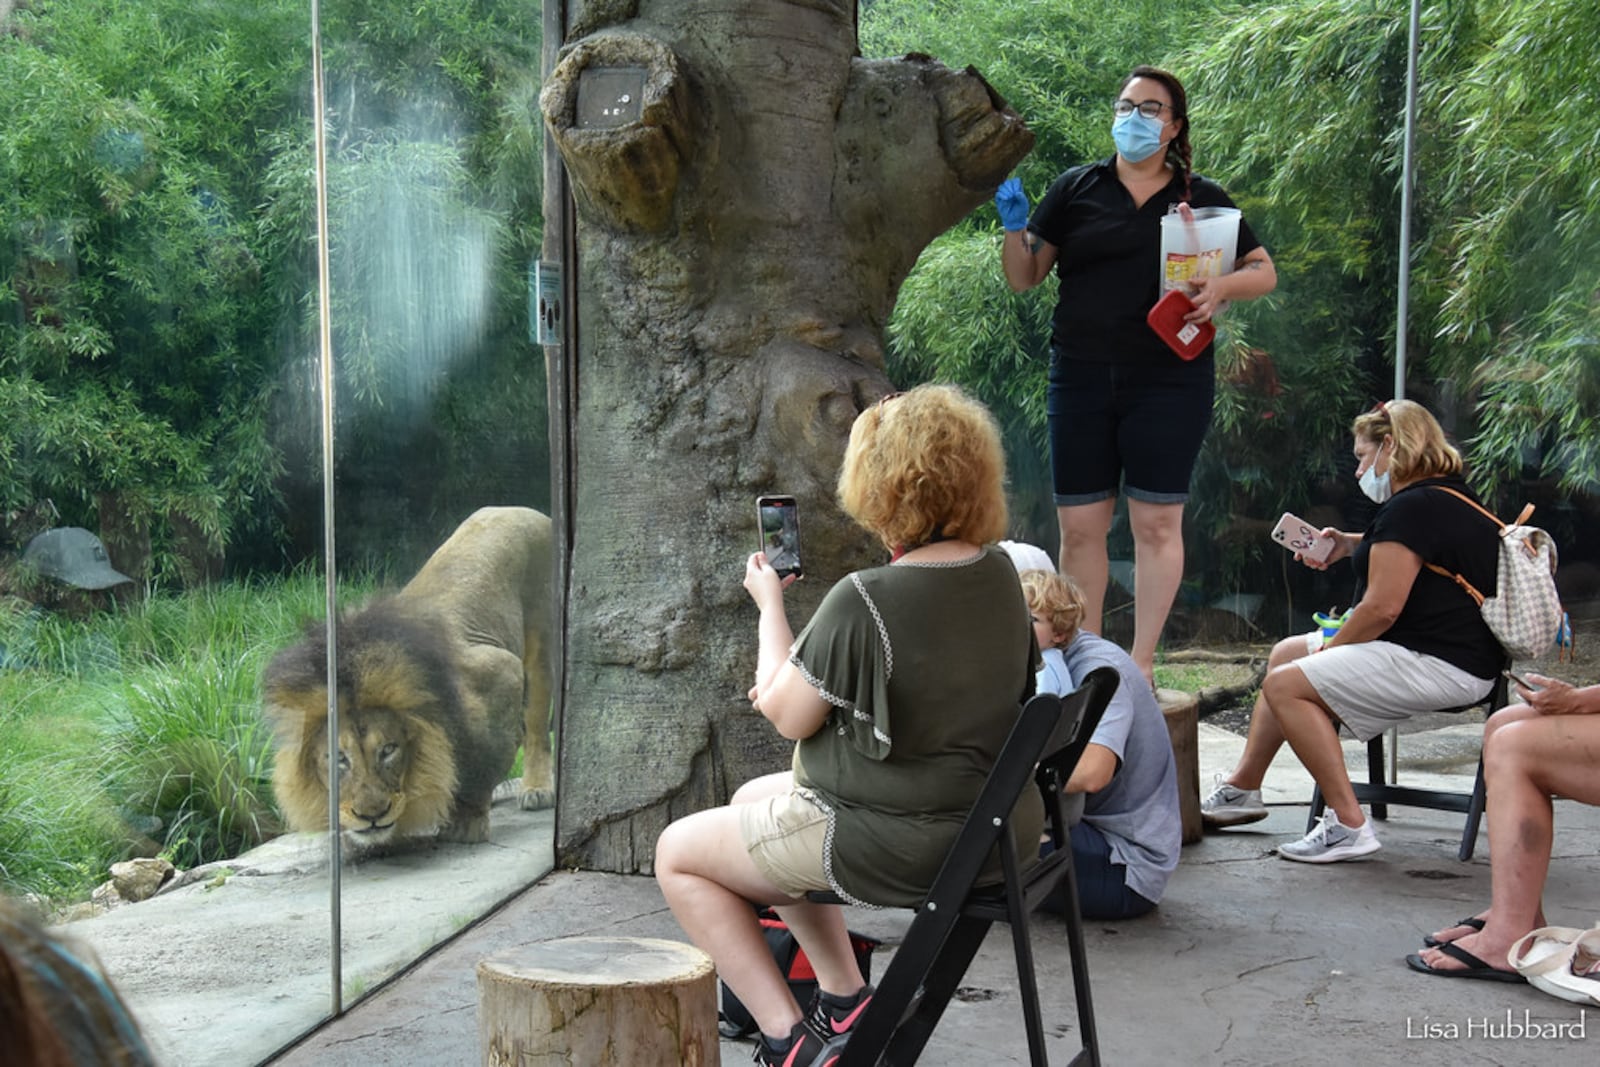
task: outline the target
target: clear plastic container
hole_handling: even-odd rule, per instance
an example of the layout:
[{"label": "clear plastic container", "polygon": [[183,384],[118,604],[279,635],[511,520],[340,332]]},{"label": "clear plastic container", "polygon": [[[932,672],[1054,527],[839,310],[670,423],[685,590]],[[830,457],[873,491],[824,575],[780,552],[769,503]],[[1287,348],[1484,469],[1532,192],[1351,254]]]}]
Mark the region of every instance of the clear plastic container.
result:
[{"label": "clear plastic container", "polygon": [[1238,208],[1218,207],[1202,207],[1193,210],[1193,222],[1185,220],[1177,210],[1171,211],[1161,219],[1160,269],[1162,294],[1176,288],[1188,289],[1186,283],[1195,278],[1220,276],[1232,271],[1237,257],[1237,241],[1241,212]]}]

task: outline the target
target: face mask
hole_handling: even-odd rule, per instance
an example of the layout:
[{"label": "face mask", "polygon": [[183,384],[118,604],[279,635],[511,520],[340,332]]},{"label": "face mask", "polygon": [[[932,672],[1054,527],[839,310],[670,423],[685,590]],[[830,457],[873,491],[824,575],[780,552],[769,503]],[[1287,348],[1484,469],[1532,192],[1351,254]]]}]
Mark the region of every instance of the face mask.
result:
[{"label": "face mask", "polygon": [[1380,448],[1372,463],[1360,477],[1359,485],[1364,494],[1375,503],[1381,504],[1389,500],[1392,495],[1390,472],[1386,470],[1381,476],[1376,473],[1377,460],[1382,453]]},{"label": "face mask", "polygon": [[1137,163],[1149,157],[1162,147],[1161,134],[1165,124],[1147,117],[1135,110],[1126,116],[1116,118],[1113,123],[1112,134],[1118,152],[1130,163]]},{"label": "face mask", "polygon": [[1361,477],[1359,481],[1360,488],[1369,499],[1376,503],[1381,504],[1390,499],[1392,492],[1389,472],[1380,476],[1376,474],[1373,468],[1369,468]]}]

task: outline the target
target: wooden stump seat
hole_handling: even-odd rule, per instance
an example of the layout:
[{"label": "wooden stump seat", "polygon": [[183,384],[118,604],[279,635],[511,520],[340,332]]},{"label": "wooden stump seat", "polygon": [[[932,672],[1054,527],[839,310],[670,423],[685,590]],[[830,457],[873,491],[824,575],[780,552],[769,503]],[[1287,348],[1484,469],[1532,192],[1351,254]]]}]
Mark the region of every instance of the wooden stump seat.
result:
[{"label": "wooden stump seat", "polygon": [[478,962],[480,1046],[485,1067],[657,1067],[714,1067],[719,1061],[715,974],[710,958],[695,946],[675,941],[626,937],[571,937],[542,942]]}]

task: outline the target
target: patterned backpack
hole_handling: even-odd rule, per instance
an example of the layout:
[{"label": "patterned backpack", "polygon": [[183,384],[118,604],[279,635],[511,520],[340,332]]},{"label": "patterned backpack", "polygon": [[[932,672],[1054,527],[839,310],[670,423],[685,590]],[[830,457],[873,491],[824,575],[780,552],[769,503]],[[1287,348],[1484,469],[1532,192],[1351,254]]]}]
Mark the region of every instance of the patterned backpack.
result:
[{"label": "patterned backpack", "polygon": [[1546,652],[1562,627],[1564,615],[1553,576],[1558,564],[1557,546],[1549,534],[1541,528],[1525,525],[1534,508],[1526,504],[1515,523],[1507,525],[1468,497],[1444,486],[1434,487],[1467,503],[1496,525],[1500,535],[1496,596],[1486,598],[1462,576],[1431,563],[1424,564],[1431,570],[1454,581],[1477,602],[1487,625],[1509,656],[1520,659],[1538,657]]}]

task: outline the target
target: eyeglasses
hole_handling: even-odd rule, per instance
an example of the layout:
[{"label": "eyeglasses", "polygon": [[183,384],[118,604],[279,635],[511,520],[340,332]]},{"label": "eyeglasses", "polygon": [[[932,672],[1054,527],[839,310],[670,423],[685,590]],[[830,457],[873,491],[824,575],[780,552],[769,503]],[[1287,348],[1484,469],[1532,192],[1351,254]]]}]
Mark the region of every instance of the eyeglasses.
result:
[{"label": "eyeglasses", "polygon": [[877,403],[875,407],[878,411],[881,419],[882,408],[890,401],[904,395],[904,391],[893,391],[882,396]]},{"label": "eyeglasses", "polygon": [[1171,109],[1171,105],[1155,100],[1147,100],[1136,103],[1130,99],[1122,98],[1114,102],[1113,110],[1116,117],[1121,118],[1131,115],[1136,108],[1142,116],[1151,119],[1156,119],[1160,117],[1163,111]]}]

